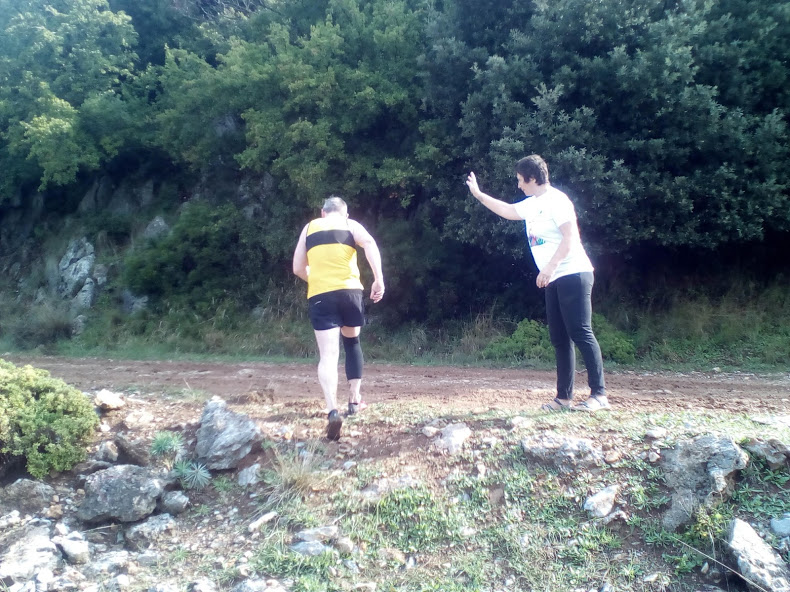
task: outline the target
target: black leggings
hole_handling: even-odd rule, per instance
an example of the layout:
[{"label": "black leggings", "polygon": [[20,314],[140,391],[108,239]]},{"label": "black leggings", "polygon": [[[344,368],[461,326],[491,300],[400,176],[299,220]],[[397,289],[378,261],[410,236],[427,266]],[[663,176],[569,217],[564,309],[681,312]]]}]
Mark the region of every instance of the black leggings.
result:
[{"label": "black leggings", "polygon": [[606,396],[601,353],[600,347],[591,328],[591,295],[594,277],[592,272],[583,272],[560,277],[549,284],[545,290],[546,311],[551,341],[555,350],[557,369],[557,398],[569,400],[573,398],[575,367],[575,353],[574,344],[578,347],[583,357],[588,376],[588,383],[592,396]]}]

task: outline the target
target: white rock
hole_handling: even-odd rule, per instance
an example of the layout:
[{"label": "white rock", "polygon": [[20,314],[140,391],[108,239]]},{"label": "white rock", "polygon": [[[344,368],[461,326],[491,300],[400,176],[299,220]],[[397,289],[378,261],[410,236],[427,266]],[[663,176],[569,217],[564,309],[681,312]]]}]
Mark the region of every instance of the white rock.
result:
[{"label": "white rock", "polygon": [[471,430],[465,423],[457,423],[446,426],[441,432],[441,436],[436,442],[436,447],[440,450],[452,455],[459,453],[462,449],[465,442],[472,434]]},{"label": "white rock", "polygon": [[122,409],[126,404],[121,394],[110,391],[106,389],[102,389],[94,396],[94,405],[105,411]]},{"label": "white rock", "polygon": [[616,497],[619,491],[619,485],[614,484],[591,496],[584,502],[584,509],[590,513],[593,517],[603,517],[608,515],[613,509]]},{"label": "white rock", "polygon": [[432,426],[425,426],[422,430],[422,434],[429,438],[431,438],[435,436],[440,430],[436,427]]},{"label": "white rock", "polygon": [[262,516],[258,519],[251,523],[248,527],[248,532],[253,532],[259,530],[262,525],[269,522],[278,516],[278,513],[275,511],[270,511]]}]

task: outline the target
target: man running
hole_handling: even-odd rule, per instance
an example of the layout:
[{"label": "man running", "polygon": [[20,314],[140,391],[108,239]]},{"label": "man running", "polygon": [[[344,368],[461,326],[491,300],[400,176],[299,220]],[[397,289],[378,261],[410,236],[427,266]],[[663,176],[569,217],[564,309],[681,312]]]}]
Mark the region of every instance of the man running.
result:
[{"label": "man running", "polygon": [[337,407],[339,344],[341,336],[345,352],[345,369],[350,391],[347,414],[352,415],[365,407],[360,392],[363,364],[363,356],[359,338],[361,328],[364,323],[363,288],[357,263],[357,247],[361,247],[374,275],[370,296],[372,302],[380,302],[385,291],[380,252],[374,239],[361,224],[348,218],[347,204],[340,197],[331,196],[322,204],[321,217],[308,223],[301,232],[293,257],[293,273],[308,283],[309,318],[314,329],[319,350],[318,378],[325,398],[328,414],[327,437],[331,440],[339,440],[342,420]]}]

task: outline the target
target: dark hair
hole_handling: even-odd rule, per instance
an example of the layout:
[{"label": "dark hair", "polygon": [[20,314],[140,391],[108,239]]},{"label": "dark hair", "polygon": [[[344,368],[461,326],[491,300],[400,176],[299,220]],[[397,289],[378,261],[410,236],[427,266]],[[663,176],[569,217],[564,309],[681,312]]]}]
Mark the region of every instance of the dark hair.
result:
[{"label": "dark hair", "polygon": [[548,166],[541,156],[534,154],[521,159],[516,163],[515,168],[516,172],[522,176],[526,182],[533,178],[538,185],[543,185],[549,183],[549,177]]},{"label": "dark hair", "polygon": [[323,202],[322,210],[327,213],[338,212],[343,213],[347,213],[347,205],[345,201],[337,195],[332,195]]}]

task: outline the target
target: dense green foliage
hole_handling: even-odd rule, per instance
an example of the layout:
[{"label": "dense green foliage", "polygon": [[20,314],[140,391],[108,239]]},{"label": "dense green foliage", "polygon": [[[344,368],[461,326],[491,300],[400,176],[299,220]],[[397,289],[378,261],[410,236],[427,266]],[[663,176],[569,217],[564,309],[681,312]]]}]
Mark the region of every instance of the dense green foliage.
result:
[{"label": "dense green foliage", "polygon": [[98,418],[89,399],[83,393],[60,380],[51,378],[48,372],[28,366],[20,368],[0,359],[0,459],[3,455],[25,458],[27,471],[36,478],[42,478],[52,471],[63,471],[69,469],[85,457],[85,442],[98,424]]},{"label": "dense green foliage", "polygon": [[126,282],[135,293],[149,295],[172,306],[190,306],[203,315],[211,315],[220,304],[232,301],[242,306],[255,302],[256,290],[266,279],[267,257],[255,228],[242,214],[231,205],[215,207],[195,202],[186,207],[169,234],[158,240],[152,241],[130,252],[125,264]]},{"label": "dense green foliage", "polygon": [[[517,157],[536,151],[549,161],[553,182],[574,199],[584,240],[602,277],[636,277],[682,252],[705,269],[719,248],[738,253],[721,264],[761,262],[760,245],[785,248],[790,227],[790,131],[790,5],[782,0],[617,0],[497,1],[445,0],[268,0],[185,3],[162,0],[0,0],[0,215],[46,189],[48,209],[63,217],[75,212],[80,200],[58,206],[54,188],[74,186],[99,173],[118,177],[146,167],[180,179],[178,190],[156,197],[173,211],[198,191],[185,178],[271,176],[257,215],[238,216],[231,207],[186,209],[171,238],[138,250],[126,260],[128,285],[157,299],[166,308],[189,308],[204,316],[219,301],[237,300],[243,309],[285,282],[295,238],[327,193],[340,192],[381,243],[389,285],[386,311],[374,314],[390,326],[425,321],[435,324],[484,310],[493,303],[504,306],[514,318],[535,317],[540,305],[520,225],[498,219],[470,198],[462,181],[467,170],[475,169],[484,189],[509,201],[517,198],[512,166]],[[634,306],[642,306],[652,286],[629,281]],[[212,194],[211,207],[239,200],[234,192]]]}]

